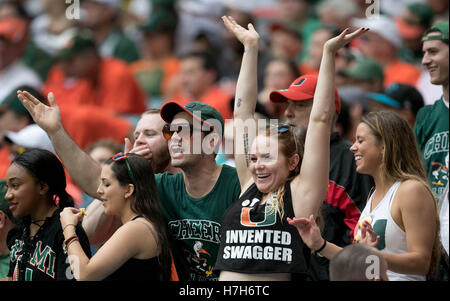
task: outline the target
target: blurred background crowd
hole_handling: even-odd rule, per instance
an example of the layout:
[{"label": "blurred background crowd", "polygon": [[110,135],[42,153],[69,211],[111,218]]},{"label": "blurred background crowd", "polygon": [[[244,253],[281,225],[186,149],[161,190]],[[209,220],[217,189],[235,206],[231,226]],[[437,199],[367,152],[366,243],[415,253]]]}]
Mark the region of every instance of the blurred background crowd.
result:
[{"label": "blurred background crowd", "polygon": [[[0,142],[0,179],[4,177],[12,157],[27,147],[51,148],[48,138],[35,125],[15,94],[17,90],[27,90],[44,102],[48,93],[52,91],[61,110],[63,123],[67,131],[81,147],[92,150],[92,144],[105,139],[112,148],[122,145],[125,137],[132,137],[133,128],[141,113],[151,108],[159,109],[165,101],[176,100],[183,104],[193,100],[201,101],[215,107],[227,120],[232,118],[235,87],[242,57],[243,47],[224,27],[220,19],[223,14],[231,16],[241,25],[254,24],[261,37],[258,74],[258,118],[282,119],[286,104],[277,104],[269,101],[270,91],[287,88],[300,74],[318,74],[323,44],[346,28],[369,27],[369,32],[340,51],[336,59],[336,83],[343,103],[337,126],[341,136],[352,141],[357,124],[363,115],[370,111],[391,110],[401,114],[413,128],[417,111],[422,107],[440,99],[443,87],[430,84],[429,72],[422,66],[422,34],[432,25],[449,19],[448,0],[240,0],[0,0]],[[226,126],[225,139],[231,134]],[[226,161],[226,156],[218,156],[218,160]]]}]

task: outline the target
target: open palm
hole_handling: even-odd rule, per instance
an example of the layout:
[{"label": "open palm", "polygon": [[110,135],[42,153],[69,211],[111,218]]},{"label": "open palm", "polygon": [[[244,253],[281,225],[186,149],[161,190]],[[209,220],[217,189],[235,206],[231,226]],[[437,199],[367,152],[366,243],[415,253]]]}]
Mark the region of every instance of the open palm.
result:
[{"label": "open palm", "polygon": [[325,43],[324,48],[334,53],[349,43],[353,40],[359,37],[365,33],[370,29],[368,28],[360,28],[355,31],[351,33],[349,33],[349,29],[347,27],[341,34],[335,37],[330,39]]},{"label": "open palm", "polygon": [[22,103],[29,112],[35,122],[44,130],[48,133],[52,133],[57,131],[58,129],[62,127],[60,112],[60,110],[56,103],[53,93],[49,93],[48,97],[49,105],[46,105],[38,100],[27,91],[17,91],[18,97]]},{"label": "open palm", "polygon": [[304,243],[312,250],[316,250],[320,248],[323,243],[323,241],[320,230],[316,223],[313,215],[311,215],[310,218],[293,218],[295,219],[286,218],[289,224],[296,227]]},{"label": "open palm", "polygon": [[222,19],[227,29],[236,36],[237,39],[245,46],[249,46],[253,44],[258,43],[259,39],[259,35],[256,31],[252,24],[248,24],[248,29],[245,28],[238,24],[232,17],[228,16],[223,16]]}]

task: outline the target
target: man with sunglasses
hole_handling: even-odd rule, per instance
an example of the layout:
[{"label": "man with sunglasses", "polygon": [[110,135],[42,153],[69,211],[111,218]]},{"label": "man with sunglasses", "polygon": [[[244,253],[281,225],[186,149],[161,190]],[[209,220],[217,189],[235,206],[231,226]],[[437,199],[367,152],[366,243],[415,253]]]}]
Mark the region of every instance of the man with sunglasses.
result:
[{"label": "man with sunglasses", "polygon": [[[329,186],[327,194],[321,208],[323,223],[322,235],[326,240],[343,247],[351,243],[354,235],[353,231],[360,216],[360,212],[364,209],[366,199],[373,184],[373,180],[369,176],[357,174],[354,157],[350,149],[351,143],[339,136],[336,130],[336,122],[340,109],[340,98],[335,88],[335,101],[336,113],[333,119],[330,141],[330,157]],[[317,75],[303,75],[295,80],[288,89],[273,91],[270,95],[270,101],[278,103],[287,103],[285,114],[288,123],[296,128],[303,141],[305,139],[317,82]],[[329,280],[329,260],[312,254],[309,274],[312,280]]]},{"label": "man with sunglasses", "polygon": [[[213,270],[220,242],[220,232],[222,216],[230,204],[239,198],[240,186],[235,169],[226,165],[216,165],[215,157],[223,136],[223,119],[220,113],[212,107],[200,102],[191,102],[184,106],[171,102],[162,106],[160,116],[170,125],[165,127],[164,134],[168,142],[172,166],[182,169],[182,173],[174,174],[167,172],[155,175],[162,210],[172,237],[172,251],[180,280],[217,280],[218,276]],[[48,133],[53,145],[64,165],[76,182],[85,192],[98,199],[97,188],[100,176],[101,166],[80,148],[67,133],[61,123],[59,109],[52,93],[48,94],[49,106],[43,104],[26,92],[18,92],[18,96],[33,117],[37,124]],[[103,214],[96,214],[94,220],[88,207],[86,219],[90,219],[91,225],[95,224],[94,229],[85,229],[92,245],[103,241],[91,241],[93,231],[96,236],[100,231],[104,241],[115,232],[118,225],[114,225],[105,219]],[[135,144],[134,151],[138,148]]]}]

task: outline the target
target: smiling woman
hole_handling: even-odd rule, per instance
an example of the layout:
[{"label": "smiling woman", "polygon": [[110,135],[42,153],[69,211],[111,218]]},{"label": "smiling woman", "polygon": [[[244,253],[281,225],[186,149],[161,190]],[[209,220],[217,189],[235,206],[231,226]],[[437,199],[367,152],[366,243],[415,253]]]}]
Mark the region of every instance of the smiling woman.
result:
[{"label": "smiling woman", "polygon": [[[368,30],[362,28],[348,35],[348,30],[325,43],[323,56],[308,125],[308,132],[304,146],[290,126],[271,126],[252,140],[248,139],[249,129],[239,130],[237,124],[253,119],[257,96],[256,72],[259,37],[252,24],[248,24],[248,29],[241,27],[232,17],[222,17],[227,29],[235,35],[245,48],[235,96],[236,101],[234,113],[235,127],[234,143],[244,141],[244,149],[251,151],[243,154],[235,152],[235,160],[242,193],[239,199],[230,206],[224,215],[222,224],[220,249],[215,268],[220,271],[220,280],[283,280],[306,279],[310,254],[310,250],[303,242],[295,228],[288,225],[287,217],[302,217],[317,213],[327,191],[329,163],[329,141],[331,124],[335,110],[334,99],[334,59],[336,51]],[[237,241],[232,239],[233,233],[240,233]],[[261,240],[262,232],[266,236]]]},{"label": "smiling woman", "polygon": [[[14,218],[20,220],[13,229],[9,232],[7,240],[11,261],[8,275],[12,280],[27,281],[74,280],[67,258],[67,254],[63,252],[62,246],[64,241],[63,231],[58,216],[65,206],[73,206],[73,199],[66,191],[66,180],[63,167],[57,157],[48,151],[37,149],[30,149],[17,156],[11,164],[6,175],[8,189],[4,198],[9,202],[9,208]],[[73,229],[79,238],[80,247],[90,257],[90,251],[88,239],[80,224],[75,223]]]},{"label": "smiling woman", "polygon": [[[65,244],[69,255],[76,256],[79,260],[70,264],[78,280],[156,280],[169,280],[171,276],[171,257],[168,242],[166,225],[163,219],[159,204],[155,179],[151,165],[144,157],[134,154],[129,154],[118,153],[106,161],[101,170],[101,181],[97,191],[105,209],[107,215],[120,215],[122,225],[90,260],[80,246],[72,226],[84,216],[80,210],[73,208],[67,208],[61,214],[61,222],[66,240]],[[128,248],[122,248],[125,244]]]}]

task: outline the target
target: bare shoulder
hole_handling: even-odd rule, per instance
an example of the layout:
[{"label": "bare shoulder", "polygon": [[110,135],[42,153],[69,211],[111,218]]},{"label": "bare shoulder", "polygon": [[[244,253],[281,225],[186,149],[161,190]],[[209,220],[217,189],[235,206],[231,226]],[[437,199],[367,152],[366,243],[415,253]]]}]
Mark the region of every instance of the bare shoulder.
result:
[{"label": "bare shoulder", "polygon": [[431,204],[433,197],[430,191],[426,186],[426,184],[418,180],[410,179],[402,182],[398,189],[396,197],[401,207],[422,206],[425,204]]}]

